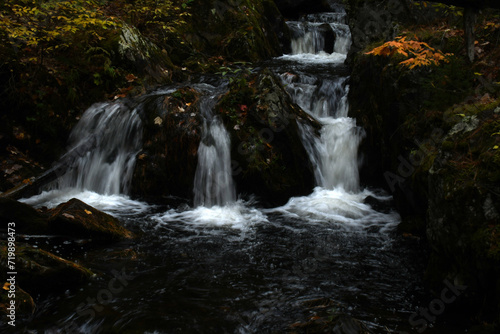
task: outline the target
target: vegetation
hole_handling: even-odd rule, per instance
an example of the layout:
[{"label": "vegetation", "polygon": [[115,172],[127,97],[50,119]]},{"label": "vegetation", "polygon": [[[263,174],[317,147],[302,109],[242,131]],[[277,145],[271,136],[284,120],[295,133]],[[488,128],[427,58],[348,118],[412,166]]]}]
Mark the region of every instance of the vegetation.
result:
[{"label": "vegetation", "polygon": [[387,42],[371,51],[366,53],[370,55],[392,57],[390,56],[398,55],[407,59],[398,63],[399,65],[407,67],[411,70],[416,67],[421,66],[438,65],[443,62],[450,62],[446,59],[452,54],[444,54],[440,51],[433,48],[426,43],[415,40],[407,40],[407,36],[399,36],[395,40]]}]

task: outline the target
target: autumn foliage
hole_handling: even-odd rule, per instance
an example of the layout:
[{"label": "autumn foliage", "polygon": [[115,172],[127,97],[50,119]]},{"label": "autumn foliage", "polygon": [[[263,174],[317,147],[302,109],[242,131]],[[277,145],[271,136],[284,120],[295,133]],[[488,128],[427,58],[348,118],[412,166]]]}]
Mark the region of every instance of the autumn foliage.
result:
[{"label": "autumn foliage", "polygon": [[389,41],[365,54],[372,55],[390,57],[397,55],[399,55],[407,59],[398,63],[400,65],[410,69],[417,67],[423,66],[438,65],[444,62],[448,62],[447,57],[453,55],[448,53],[446,54],[429,46],[427,43],[416,40],[408,40],[406,36],[398,37],[393,41]]}]

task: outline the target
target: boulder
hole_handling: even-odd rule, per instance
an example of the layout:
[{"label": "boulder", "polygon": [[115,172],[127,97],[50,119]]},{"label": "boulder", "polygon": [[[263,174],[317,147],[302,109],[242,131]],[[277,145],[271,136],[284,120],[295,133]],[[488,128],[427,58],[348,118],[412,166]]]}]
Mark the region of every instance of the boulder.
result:
[{"label": "boulder", "polygon": [[121,225],[117,219],[92,207],[77,199],[74,198],[69,201],[60,205],[55,208],[48,211],[48,228],[50,233],[60,235],[72,236],[80,238],[88,238],[97,241],[101,241],[127,239],[133,238],[133,234]]},{"label": "boulder", "polygon": [[283,47],[288,47],[289,41],[286,34],[287,28],[283,18],[272,0],[260,0],[256,1],[244,0],[233,0],[229,1],[211,0],[197,3],[190,8],[191,17],[187,18],[188,23],[182,32],[184,40],[194,49],[210,56],[221,56],[230,61],[258,61],[283,54]]},{"label": "boulder", "polygon": [[135,73],[140,74],[144,84],[153,86],[161,84],[171,83],[172,72],[175,67],[172,63],[166,51],[162,50],[155,44],[142,35],[138,29],[124,23],[118,43],[118,52],[124,64],[133,69]]},{"label": "boulder", "polygon": [[199,99],[200,93],[189,87],[183,87],[169,94],[149,96],[143,102],[140,114],[144,125],[144,142],[142,150],[138,153],[138,157],[131,185],[131,194],[145,198],[157,198],[171,195],[189,198],[193,195],[193,186],[197,163],[197,152],[201,137],[201,128],[203,124],[203,120],[199,112]]},{"label": "boulder", "polygon": [[265,69],[256,75],[242,74],[234,79],[229,91],[221,99],[214,109],[220,114],[231,137],[231,155],[233,167],[233,176],[239,193],[255,194],[270,205],[281,205],[291,197],[310,193],[314,186],[314,177],[310,160],[301,140],[298,122],[320,129],[320,124],[292,102],[278,78],[270,70]]}]

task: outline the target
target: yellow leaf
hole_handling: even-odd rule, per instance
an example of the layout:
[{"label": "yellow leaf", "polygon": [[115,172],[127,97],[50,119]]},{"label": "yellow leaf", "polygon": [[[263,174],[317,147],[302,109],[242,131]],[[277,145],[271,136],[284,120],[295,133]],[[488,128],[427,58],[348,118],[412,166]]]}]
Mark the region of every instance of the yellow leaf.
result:
[{"label": "yellow leaf", "polygon": [[86,210],[84,210],[86,214],[90,215],[93,213],[91,211],[84,209]]},{"label": "yellow leaf", "polygon": [[3,289],[5,290],[9,290],[10,285],[11,284],[7,282],[3,285]]}]

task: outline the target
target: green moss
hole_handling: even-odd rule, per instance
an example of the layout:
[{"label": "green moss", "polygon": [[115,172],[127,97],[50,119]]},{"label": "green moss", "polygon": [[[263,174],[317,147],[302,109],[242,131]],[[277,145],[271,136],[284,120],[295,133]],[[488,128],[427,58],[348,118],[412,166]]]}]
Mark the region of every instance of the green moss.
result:
[{"label": "green moss", "polygon": [[490,224],[483,227],[476,231],[472,238],[475,247],[478,252],[484,256],[496,261],[500,261],[500,224]]}]

